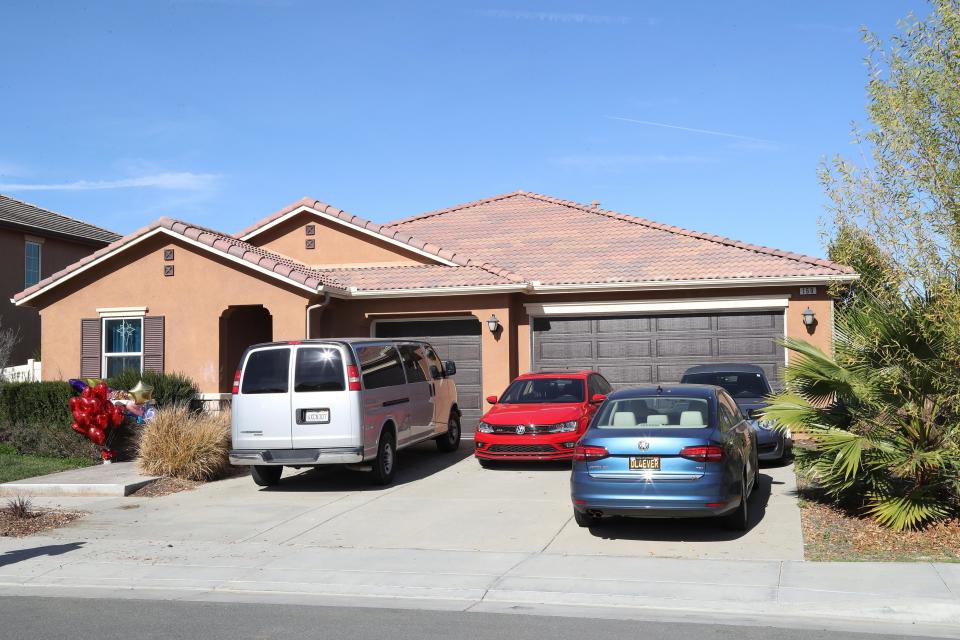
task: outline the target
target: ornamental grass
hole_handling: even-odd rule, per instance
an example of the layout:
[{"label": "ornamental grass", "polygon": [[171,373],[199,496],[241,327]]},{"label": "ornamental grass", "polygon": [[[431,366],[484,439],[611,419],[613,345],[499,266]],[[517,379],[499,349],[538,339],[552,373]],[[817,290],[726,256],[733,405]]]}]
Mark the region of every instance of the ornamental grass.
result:
[{"label": "ornamental grass", "polygon": [[231,444],[231,424],[229,410],[212,413],[192,411],[185,405],[173,405],[158,410],[155,419],[144,425],[138,444],[138,466],[143,473],[198,481],[213,480],[224,476],[230,467],[228,456]]}]

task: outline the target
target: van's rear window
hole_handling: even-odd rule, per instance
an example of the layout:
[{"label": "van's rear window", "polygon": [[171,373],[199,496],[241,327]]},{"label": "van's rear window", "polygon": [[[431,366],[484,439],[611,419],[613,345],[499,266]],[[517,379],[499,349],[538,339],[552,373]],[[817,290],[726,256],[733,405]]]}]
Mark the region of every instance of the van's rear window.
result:
[{"label": "van's rear window", "polygon": [[341,353],[336,349],[305,348],[301,347],[298,351],[296,359],[294,391],[299,392],[310,392],[341,391],[345,390],[345,377]]},{"label": "van's rear window", "polygon": [[285,348],[254,351],[248,357],[244,368],[241,394],[249,394],[287,393],[289,384],[289,361],[290,349]]}]

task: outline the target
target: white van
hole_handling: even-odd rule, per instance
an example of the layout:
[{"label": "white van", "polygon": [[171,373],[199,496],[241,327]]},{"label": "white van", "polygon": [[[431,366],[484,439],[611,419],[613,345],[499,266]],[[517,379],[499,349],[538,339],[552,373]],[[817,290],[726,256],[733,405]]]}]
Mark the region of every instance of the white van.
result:
[{"label": "white van", "polygon": [[435,440],[440,451],[451,452],[459,447],[461,430],[453,361],[441,362],[430,343],[409,340],[337,339],[281,342],[253,345],[244,353],[233,384],[231,464],[252,466],[252,477],[259,486],[275,485],[280,479],[283,466],[299,467],[332,464],[369,464],[376,483],[389,484],[394,475],[398,450],[429,439]]}]

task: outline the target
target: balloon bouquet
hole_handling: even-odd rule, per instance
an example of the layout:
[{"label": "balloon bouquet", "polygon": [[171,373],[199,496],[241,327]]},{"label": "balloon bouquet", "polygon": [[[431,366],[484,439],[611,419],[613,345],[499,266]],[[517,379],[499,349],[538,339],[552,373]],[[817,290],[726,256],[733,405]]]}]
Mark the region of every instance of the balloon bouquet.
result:
[{"label": "balloon bouquet", "polygon": [[129,391],[111,390],[104,381],[93,379],[72,379],[68,382],[79,395],[70,398],[69,405],[74,421],[70,428],[88,438],[101,449],[101,454],[104,464],[110,463],[116,454],[111,448],[117,428],[127,420],[138,425],[152,420],[155,414],[154,402],[152,398],[153,387],[145,384],[141,381]]}]

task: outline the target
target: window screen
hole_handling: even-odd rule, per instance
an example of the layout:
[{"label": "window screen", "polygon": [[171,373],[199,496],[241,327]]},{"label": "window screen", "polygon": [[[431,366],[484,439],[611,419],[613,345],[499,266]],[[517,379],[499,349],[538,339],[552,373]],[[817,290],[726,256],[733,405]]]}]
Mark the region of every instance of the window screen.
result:
[{"label": "window screen", "polygon": [[254,351],[248,356],[243,374],[242,394],[287,393],[288,387],[290,350],[285,348]]},{"label": "window screen", "polygon": [[300,348],[297,353],[296,362],[294,391],[299,392],[310,392],[341,391],[345,390],[344,370],[340,350],[334,349]]},{"label": "window screen", "polygon": [[373,389],[405,384],[406,382],[397,349],[392,345],[372,345],[357,347],[356,351],[360,365],[364,388]]}]

